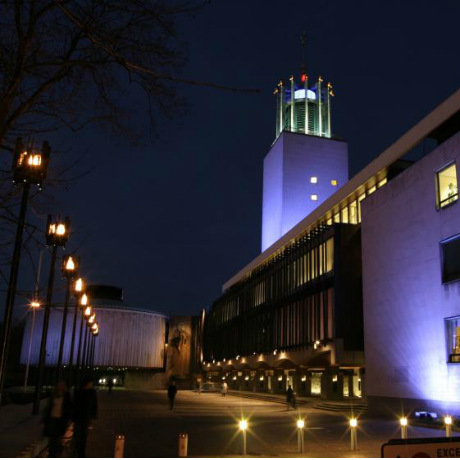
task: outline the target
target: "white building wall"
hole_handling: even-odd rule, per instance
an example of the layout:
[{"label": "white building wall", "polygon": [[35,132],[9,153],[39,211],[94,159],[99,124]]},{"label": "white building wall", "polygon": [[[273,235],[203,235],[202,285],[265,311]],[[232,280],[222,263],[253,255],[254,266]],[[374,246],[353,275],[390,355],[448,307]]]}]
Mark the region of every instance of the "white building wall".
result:
[{"label": "white building wall", "polygon": [[456,161],[458,178],[460,171],[460,132],[425,157],[362,202],[362,234],[366,391],[369,398],[406,398],[416,404],[424,404],[448,412],[460,412],[460,364],[447,364],[448,356],[444,318],[460,315],[460,282],[442,284],[440,241],[460,233],[460,201],[438,211],[436,204],[435,172],[452,161]]},{"label": "white building wall", "polygon": [[[315,136],[283,132],[272,147],[264,161],[263,204],[262,229],[262,252],[274,243],[302,220],[348,181],[348,146],[346,142]],[[311,183],[311,177],[317,178],[317,183]],[[331,180],[337,180],[337,187],[331,184]],[[312,194],[317,196],[317,202],[311,199]]]}]

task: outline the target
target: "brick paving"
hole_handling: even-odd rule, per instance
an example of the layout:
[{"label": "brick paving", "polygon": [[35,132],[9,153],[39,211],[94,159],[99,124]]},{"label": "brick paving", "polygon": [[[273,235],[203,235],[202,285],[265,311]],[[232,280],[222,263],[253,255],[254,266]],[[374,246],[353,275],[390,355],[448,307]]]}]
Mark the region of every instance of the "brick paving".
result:
[{"label": "brick paving", "polygon": [[[262,401],[230,395],[224,398],[219,394],[199,394],[189,391],[179,391],[174,411],[169,411],[166,392],[114,391],[111,395],[102,390],[99,394],[100,402],[100,416],[90,434],[87,455],[93,457],[113,457],[114,434],[125,435],[125,457],[177,457],[178,434],[189,433],[189,456],[202,457],[239,456],[241,452],[241,438],[237,430],[237,419],[243,415],[249,419],[248,445],[248,456],[301,457],[380,457],[381,444],[399,436],[398,422],[375,420],[364,417],[359,422],[358,444],[359,450],[353,453],[349,449],[348,420],[344,414],[326,412],[312,408],[313,403],[301,406],[298,412],[285,410],[284,406],[276,402]],[[299,415],[306,417],[305,456],[297,453],[295,420]],[[422,437],[443,436],[441,431],[421,427],[409,427],[409,437]]]}]

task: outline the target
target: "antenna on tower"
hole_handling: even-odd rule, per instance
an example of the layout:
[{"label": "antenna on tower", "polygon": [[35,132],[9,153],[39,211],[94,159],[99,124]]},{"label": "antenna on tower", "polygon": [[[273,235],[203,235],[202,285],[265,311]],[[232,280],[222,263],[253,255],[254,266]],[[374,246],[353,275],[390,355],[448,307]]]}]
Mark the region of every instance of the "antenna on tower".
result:
[{"label": "antenna on tower", "polygon": [[304,31],[301,36],[302,54],[302,63],[301,70],[302,74],[306,74],[306,32]]}]

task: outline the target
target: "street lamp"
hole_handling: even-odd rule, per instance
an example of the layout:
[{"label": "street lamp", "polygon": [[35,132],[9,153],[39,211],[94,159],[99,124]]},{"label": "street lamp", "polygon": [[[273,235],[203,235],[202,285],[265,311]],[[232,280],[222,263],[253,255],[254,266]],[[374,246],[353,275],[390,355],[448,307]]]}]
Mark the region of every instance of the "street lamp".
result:
[{"label": "street lamp", "polygon": [[80,277],[74,281],[72,290],[75,297],[76,298],[74,308],[74,313],[72,331],[71,343],[69,361],[69,368],[68,383],[70,384],[72,378],[73,360],[74,351],[75,343],[76,325],[78,318],[79,304],[80,298],[84,289],[84,280]]},{"label": "street lamp", "polygon": [[[89,298],[87,293],[82,293],[79,297],[79,306],[81,307],[82,311],[80,322],[79,342],[78,345],[77,360],[76,364],[77,370],[75,377],[75,386],[77,385],[79,378],[80,373],[80,369],[83,363],[82,352],[83,332],[84,320],[90,316],[92,308],[89,305]],[[86,344],[86,329],[85,331],[85,346]],[[83,284],[82,287],[83,290]]]},{"label": "street lamp", "polygon": [[91,335],[91,344],[89,356],[89,366],[91,369],[94,365],[94,358],[95,348],[96,338],[99,332],[99,326],[97,322],[95,322],[91,325],[90,329]]},{"label": "street lamp", "polygon": [[73,279],[77,274],[77,271],[79,267],[79,261],[78,257],[71,255],[66,255],[62,258],[62,262],[61,269],[62,275],[67,281],[65,302],[64,307],[61,331],[58,360],[57,367],[57,382],[61,381],[62,369],[62,363],[66,329],[67,318],[71,287],[71,283]]},{"label": "street lamp", "polygon": [[53,220],[49,214],[46,231],[46,245],[52,248],[52,254],[48,284],[46,301],[44,314],[42,334],[40,349],[38,369],[38,376],[33,407],[33,414],[36,415],[39,413],[40,399],[43,382],[46,357],[46,346],[52,297],[57,251],[58,247],[64,247],[69,238],[70,226],[68,216],[64,221],[59,218]]},{"label": "street lamp", "polygon": [[19,137],[16,144],[12,167],[14,184],[23,183],[23,188],[21,202],[16,231],[6,302],[3,324],[3,332],[0,350],[0,401],[1,403],[6,371],[7,360],[11,333],[11,326],[13,314],[22,245],[23,233],[24,228],[28,198],[31,184],[36,184],[41,191],[42,182],[46,176],[47,169],[51,150],[48,143],[44,141],[41,152],[34,150],[31,145],[26,148]]},{"label": "street lamp", "polygon": [[89,360],[91,353],[91,349],[93,344],[92,327],[95,325],[97,328],[96,318],[96,314],[92,311],[91,314],[87,319],[86,325],[87,327],[87,332],[86,330],[87,338],[87,343],[86,352],[84,355],[84,365],[86,369],[89,365]]},{"label": "street lamp", "polygon": [[31,328],[29,336],[29,344],[27,360],[25,373],[24,386],[24,392],[26,392],[27,387],[29,370],[30,364],[30,358],[33,338],[33,334],[35,325],[35,311],[39,309],[41,305],[39,301],[38,300],[34,300],[30,302],[30,308],[32,312],[32,321]]}]

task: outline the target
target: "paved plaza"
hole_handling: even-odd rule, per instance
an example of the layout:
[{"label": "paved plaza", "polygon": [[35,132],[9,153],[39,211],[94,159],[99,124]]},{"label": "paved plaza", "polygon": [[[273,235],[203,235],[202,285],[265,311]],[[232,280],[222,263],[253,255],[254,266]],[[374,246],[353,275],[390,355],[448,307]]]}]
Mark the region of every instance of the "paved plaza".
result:
[{"label": "paved plaza", "polygon": [[[286,411],[285,404],[231,396],[223,397],[217,393],[199,394],[189,391],[179,391],[174,410],[169,411],[166,392],[151,392],[116,391],[111,394],[100,391],[100,415],[91,432],[88,449],[88,456],[101,457],[113,457],[114,434],[125,435],[125,457],[177,457],[178,436],[181,432],[189,435],[189,456],[237,456],[241,454],[241,437],[237,430],[238,419],[243,416],[249,419],[248,445],[248,456],[307,457],[380,457],[380,446],[389,439],[399,437],[400,433],[397,422],[372,420],[364,416],[359,420],[358,452],[351,452],[347,416],[342,413],[336,413],[313,409],[311,403],[301,406],[300,412]],[[299,415],[306,418],[305,455],[297,453],[296,420]],[[443,436],[442,431],[418,427],[409,427],[409,437]]]}]

